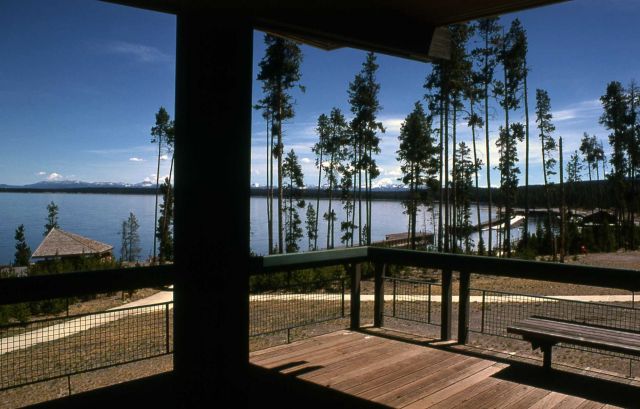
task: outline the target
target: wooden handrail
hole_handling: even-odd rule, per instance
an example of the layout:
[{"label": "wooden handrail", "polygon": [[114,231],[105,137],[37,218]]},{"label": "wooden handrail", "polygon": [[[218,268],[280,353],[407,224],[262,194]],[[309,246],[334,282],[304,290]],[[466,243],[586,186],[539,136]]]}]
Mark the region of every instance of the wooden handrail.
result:
[{"label": "wooden handrail", "polygon": [[159,266],[138,267],[104,270],[99,270],[15,278],[0,279],[0,305],[59,298],[73,297],[93,294],[135,289],[149,287],[159,287],[174,284],[175,276],[175,265],[163,265]]}]

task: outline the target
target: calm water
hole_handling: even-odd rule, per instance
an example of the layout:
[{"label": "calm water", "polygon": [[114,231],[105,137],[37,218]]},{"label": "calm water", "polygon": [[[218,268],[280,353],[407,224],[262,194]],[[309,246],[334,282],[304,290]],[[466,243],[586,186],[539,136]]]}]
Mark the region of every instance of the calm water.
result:
[{"label": "calm water", "polygon": [[[399,201],[389,201],[379,200],[372,203],[372,241],[384,240],[386,234],[406,232],[408,227],[408,216],[403,213],[405,209]],[[258,254],[264,254],[268,252],[267,220],[266,211],[267,199],[263,197],[251,197],[251,249]],[[434,211],[423,207],[417,217],[417,230],[424,232],[434,232],[437,228],[438,212],[437,205]],[[322,215],[328,210],[328,200],[320,200],[320,210],[318,246],[326,249],[326,240],[327,228],[326,221],[322,219]],[[339,201],[334,201],[332,206],[338,216],[334,228],[335,237],[334,242],[336,247],[341,246],[340,239],[339,222],[344,219],[344,212]],[[483,222],[488,221],[488,207],[480,205],[480,215]],[[304,251],[308,249],[308,242],[305,229],[305,236],[299,243],[300,249]],[[299,213],[304,231],[306,216],[306,209],[300,209]],[[516,227],[512,232],[512,240],[520,237],[521,229]],[[473,224],[477,224],[476,207],[474,204],[471,210]],[[274,241],[277,245],[277,217],[274,216]],[[530,231],[535,232],[536,221],[531,217],[530,226]],[[493,243],[498,243],[497,235],[494,229],[493,234]],[[477,243],[478,239],[477,234],[472,234],[471,239]],[[484,236],[485,243],[489,239],[485,231]],[[311,201],[315,209],[316,200]],[[495,218],[495,206],[492,210]],[[364,202],[363,204],[363,218],[364,216]],[[274,200],[275,207],[278,201]],[[356,225],[358,216],[356,212]],[[357,243],[357,238],[353,241]]]},{"label": "calm water", "polygon": [[[47,204],[53,201],[59,206],[59,224],[62,229],[113,245],[116,257],[120,256],[120,234],[122,222],[132,211],[136,216],[140,225],[139,229],[142,260],[152,255],[154,207],[155,197],[150,195],[82,194],[56,193],[0,193],[0,209],[2,216],[0,220],[0,264],[8,264],[13,261],[15,249],[15,229],[21,224],[25,225],[27,242],[33,252],[42,240],[47,214]],[[399,201],[373,201],[373,210],[372,237],[373,241],[383,240],[386,234],[404,232],[407,228],[407,216],[403,213],[404,209]],[[251,248],[255,254],[266,254],[268,247],[266,213],[266,197],[251,197]],[[437,224],[437,208],[435,214],[428,210],[418,215],[418,230],[431,232],[438,226],[434,224],[433,215]],[[334,208],[337,213],[335,245],[340,247],[339,221],[345,217],[339,202],[334,202]],[[324,248],[326,244],[326,222],[320,218],[318,246]],[[320,215],[327,210],[329,200],[320,200]],[[487,207],[481,206],[481,216],[484,221],[487,217]],[[307,238],[300,241],[300,249],[307,250]],[[512,234],[514,238],[518,237],[520,229],[514,229]],[[306,217],[303,209],[300,214],[303,224]],[[473,220],[475,224],[475,207],[473,207]],[[477,237],[471,236],[476,242]]]},{"label": "calm water", "polygon": [[53,200],[59,208],[59,224],[61,229],[88,237],[114,246],[114,254],[119,258],[121,241],[120,236],[122,221],[128,218],[130,211],[135,214],[140,225],[139,229],[141,249],[140,257],[146,259],[152,254],[153,238],[155,196],[151,195],[74,194],[63,193],[0,193],[0,259],[0,264],[8,264],[13,261],[15,250],[15,230],[21,224],[25,225],[27,243],[33,252],[41,242],[48,213],[46,207]]}]

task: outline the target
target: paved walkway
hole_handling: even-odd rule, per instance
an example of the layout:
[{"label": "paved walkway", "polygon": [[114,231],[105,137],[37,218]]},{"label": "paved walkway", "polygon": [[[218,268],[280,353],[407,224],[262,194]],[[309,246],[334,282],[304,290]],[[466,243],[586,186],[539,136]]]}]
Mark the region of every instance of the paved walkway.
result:
[{"label": "paved walkway", "polygon": [[[604,303],[621,302],[633,302],[632,295],[582,295],[560,296],[523,296],[519,295],[517,296],[506,294],[503,296],[499,295],[495,295],[487,296],[485,301],[493,303],[516,302],[529,298],[533,298],[542,302],[556,302],[556,299],[579,301]],[[250,296],[250,302],[284,301],[293,300],[337,300],[342,298],[341,294],[323,294],[320,299],[317,294],[272,294],[256,295]],[[428,301],[428,295],[406,295],[398,294],[396,299],[399,301]],[[361,302],[374,302],[374,295],[371,294],[360,295]],[[482,296],[470,296],[470,302],[475,303],[482,303]],[[431,295],[431,302],[441,302],[441,295]],[[393,301],[393,295],[385,294],[385,301]],[[459,297],[455,295],[452,297],[454,303],[459,302]],[[350,301],[350,294],[344,294],[345,301]],[[551,297],[554,299],[537,298],[539,297]]]},{"label": "paved walkway", "polygon": [[[41,328],[13,336],[0,339],[0,355],[28,348],[41,343],[54,341],[63,338],[115,321],[135,315],[158,311],[158,307],[148,307],[144,308],[145,306],[173,301],[173,291],[160,291],[154,295],[110,309],[106,311],[84,316],[57,324]],[[131,310],[121,311],[121,310],[134,307],[143,307]],[[168,308],[174,308],[171,303]]]}]

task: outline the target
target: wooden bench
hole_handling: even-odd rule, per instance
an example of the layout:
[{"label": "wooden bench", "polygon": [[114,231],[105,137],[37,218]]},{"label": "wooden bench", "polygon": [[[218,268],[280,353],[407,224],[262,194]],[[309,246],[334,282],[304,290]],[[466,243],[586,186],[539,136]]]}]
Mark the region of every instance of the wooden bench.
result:
[{"label": "wooden bench", "polygon": [[546,370],[551,368],[552,347],[557,343],[570,344],[632,355],[640,356],[640,333],[606,327],[540,317],[531,317],[511,326],[507,327],[507,333],[521,335],[523,340],[531,342],[533,350],[540,348],[543,353],[543,365]]}]

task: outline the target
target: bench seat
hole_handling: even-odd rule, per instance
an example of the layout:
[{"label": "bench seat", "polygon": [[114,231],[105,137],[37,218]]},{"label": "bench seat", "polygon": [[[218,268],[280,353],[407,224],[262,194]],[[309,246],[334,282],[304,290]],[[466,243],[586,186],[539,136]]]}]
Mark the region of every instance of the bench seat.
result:
[{"label": "bench seat", "polygon": [[551,351],[553,346],[558,343],[569,344],[632,355],[640,356],[640,333],[605,327],[538,317],[531,317],[507,327],[507,332],[522,336],[523,340],[531,342],[533,349],[540,348],[544,355],[543,366],[548,369],[551,367]]}]

